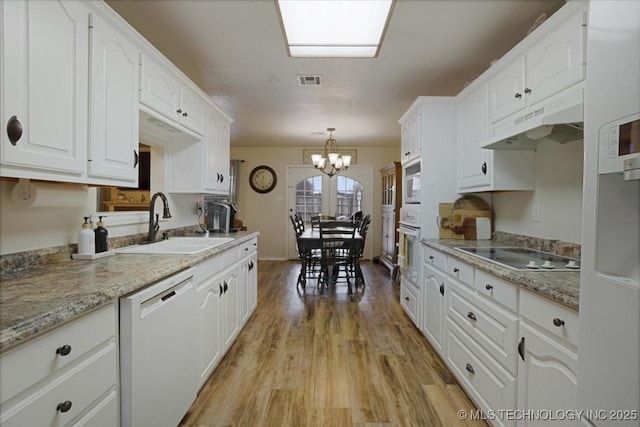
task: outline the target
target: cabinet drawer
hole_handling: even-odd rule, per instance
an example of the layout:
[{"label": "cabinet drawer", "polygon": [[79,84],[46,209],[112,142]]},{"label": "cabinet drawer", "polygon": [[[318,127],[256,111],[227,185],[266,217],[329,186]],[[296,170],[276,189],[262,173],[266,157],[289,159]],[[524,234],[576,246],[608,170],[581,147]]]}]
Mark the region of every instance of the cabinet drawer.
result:
[{"label": "cabinet drawer", "polygon": [[563,340],[577,348],[578,344],[578,313],[575,311],[546,299],[531,292],[523,289],[520,293],[519,304],[519,309],[522,316],[538,326],[548,333]]},{"label": "cabinet drawer", "polygon": [[447,274],[457,279],[461,282],[468,286],[473,287],[474,269],[473,267],[463,262],[458,260],[454,257],[448,256],[447,259]]},{"label": "cabinet drawer", "polygon": [[[495,411],[502,410],[514,410],[516,403],[516,379],[504,370],[475,344],[452,321],[448,319],[448,345],[447,358],[448,364],[454,374],[463,385],[465,390],[482,410],[486,411],[491,410]],[[515,421],[497,419],[493,422],[497,425],[515,425]]]},{"label": "cabinet drawer", "polygon": [[[1,402],[4,402],[42,379],[66,366],[91,349],[108,340],[114,340],[116,322],[115,303],[101,309],[45,334],[3,354],[0,359]],[[67,355],[62,355],[66,350],[70,350]]]},{"label": "cabinet drawer", "polygon": [[446,268],[446,260],[447,258],[445,254],[429,247],[424,247],[423,255],[425,263],[430,264],[439,269],[445,272]]},{"label": "cabinet drawer", "polygon": [[112,390],[103,398],[80,419],[71,425],[74,427],[93,426],[119,426],[119,420],[117,394],[115,390]]},{"label": "cabinet drawer", "polygon": [[252,239],[249,241],[244,243],[240,246],[239,255],[240,258],[243,258],[252,254],[257,251],[257,239]]},{"label": "cabinet drawer", "polygon": [[400,300],[402,306],[413,322],[418,327],[418,299],[417,292],[409,283],[408,285],[405,279],[401,279]]},{"label": "cabinet drawer", "polygon": [[225,251],[220,255],[222,258],[222,268],[226,268],[236,263],[240,258],[240,252],[241,246],[235,246]]},{"label": "cabinet drawer", "polygon": [[485,295],[493,301],[498,302],[514,312],[516,311],[517,297],[517,286],[486,272],[476,269],[475,273],[474,284],[479,294]]},{"label": "cabinet drawer", "polygon": [[451,292],[448,300],[447,315],[479,345],[506,369],[511,373],[515,375],[517,362],[516,358],[517,338],[517,316],[489,302],[484,301],[461,286],[453,284],[448,288]]},{"label": "cabinet drawer", "polygon": [[[108,392],[110,388],[114,390],[117,377],[115,343],[110,343],[99,351],[81,362],[72,368],[44,384],[36,391],[15,404],[3,409],[0,415],[0,424],[7,427],[14,426],[61,426],[66,425],[88,408],[95,401],[102,395]],[[64,402],[70,402],[70,407],[67,412],[62,412],[56,408]]]}]

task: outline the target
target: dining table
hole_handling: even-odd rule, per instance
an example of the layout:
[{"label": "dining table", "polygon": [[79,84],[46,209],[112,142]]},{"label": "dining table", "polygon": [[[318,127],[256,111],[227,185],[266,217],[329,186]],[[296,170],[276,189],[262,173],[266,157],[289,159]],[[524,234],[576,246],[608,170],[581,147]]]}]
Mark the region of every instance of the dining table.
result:
[{"label": "dining table", "polygon": [[[356,288],[360,285],[365,286],[364,277],[360,265],[360,255],[362,252],[364,241],[363,236],[356,230],[353,237],[350,232],[342,235],[333,235],[332,238],[343,238],[345,242],[345,246],[351,247],[349,243],[353,243],[352,249],[355,254],[353,258]],[[297,241],[299,253],[304,254],[310,254],[323,248],[319,229],[315,228],[307,228],[297,237]],[[306,282],[306,276],[305,272],[308,271],[309,265],[308,266],[309,259],[304,256],[300,256],[302,267],[299,280],[304,289]],[[351,238],[355,241],[350,242]]]}]

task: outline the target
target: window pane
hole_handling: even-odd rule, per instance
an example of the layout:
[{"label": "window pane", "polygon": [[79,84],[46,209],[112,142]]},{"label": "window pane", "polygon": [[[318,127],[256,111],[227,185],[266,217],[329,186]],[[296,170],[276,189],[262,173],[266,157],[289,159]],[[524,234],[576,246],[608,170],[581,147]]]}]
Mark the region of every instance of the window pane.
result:
[{"label": "window pane", "polygon": [[296,184],[296,203],[295,212],[301,215],[306,224],[310,222],[312,216],[321,214],[322,204],[322,176],[316,176],[305,179]]},{"label": "window pane", "polygon": [[336,184],[337,184],[336,216],[352,216],[354,213],[362,210],[363,202],[363,187],[361,183],[348,177],[338,176]]}]

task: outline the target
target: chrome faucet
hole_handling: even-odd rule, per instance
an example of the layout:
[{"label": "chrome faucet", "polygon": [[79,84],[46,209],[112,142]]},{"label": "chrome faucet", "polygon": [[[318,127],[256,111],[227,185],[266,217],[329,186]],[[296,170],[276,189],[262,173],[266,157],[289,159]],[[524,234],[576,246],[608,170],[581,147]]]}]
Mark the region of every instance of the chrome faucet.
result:
[{"label": "chrome faucet", "polygon": [[158,196],[162,199],[163,203],[163,218],[167,219],[171,217],[168,201],[165,195],[161,192],[157,192],[151,197],[149,209],[149,227],[147,241],[150,243],[155,241],[156,235],[159,229],[159,214],[155,214],[155,222],[154,219],[154,205],[156,200]]}]

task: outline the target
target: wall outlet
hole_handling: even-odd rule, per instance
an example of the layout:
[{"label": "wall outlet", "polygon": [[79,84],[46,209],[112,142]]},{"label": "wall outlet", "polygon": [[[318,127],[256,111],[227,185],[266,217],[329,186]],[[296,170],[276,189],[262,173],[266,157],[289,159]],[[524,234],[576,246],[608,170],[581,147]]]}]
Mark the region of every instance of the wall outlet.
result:
[{"label": "wall outlet", "polygon": [[532,206],[532,222],[538,222],[538,223],[542,222],[542,208],[540,203],[533,203]]}]

